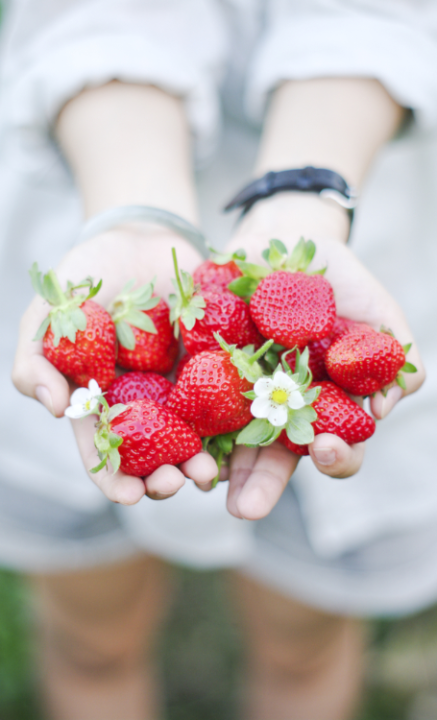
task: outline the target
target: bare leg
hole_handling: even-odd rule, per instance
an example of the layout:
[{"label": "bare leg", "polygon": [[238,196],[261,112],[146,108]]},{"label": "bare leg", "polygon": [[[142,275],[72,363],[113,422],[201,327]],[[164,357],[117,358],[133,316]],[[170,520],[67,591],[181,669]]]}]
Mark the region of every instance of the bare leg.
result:
[{"label": "bare leg", "polygon": [[43,698],[48,717],[54,720],[155,720],[159,716],[156,686],[150,652],[168,605],[169,589],[168,569],[163,563],[153,558],[140,557],[122,564],[83,572],[57,574],[34,577],[32,582],[36,591],[39,626],[40,664]]},{"label": "bare leg", "polygon": [[234,575],[232,585],[240,605],[243,624],[247,633],[248,651],[247,666],[247,679],[244,698],[244,717],[248,720],[348,720],[353,716],[360,694],[362,674],[361,660],[363,643],[361,627],[357,620],[331,615],[312,609],[272,591],[250,579]]}]

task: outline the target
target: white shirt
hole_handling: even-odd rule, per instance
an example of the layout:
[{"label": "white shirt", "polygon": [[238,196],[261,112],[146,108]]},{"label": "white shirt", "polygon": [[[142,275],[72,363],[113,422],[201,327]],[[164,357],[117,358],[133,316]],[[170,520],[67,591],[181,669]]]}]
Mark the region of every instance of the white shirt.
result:
[{"label": "white shirt", "polygon": [[[305,516],[310,540],[318,553],[333,556],[381,533],[434,521],[437,517],[437,485],[432,453],[436,425],[437,383],[437,352],[433,332],[437,303],[435,287],[436,247],[437,145],[430,133],[437,125],[437,4],[434,0],[178,0],[14,0],[7,5],[0,59],[1,97],[0,134],[0,285],[2,354],[0,363],[1,417],[1,482],[23,486],[23,502],[28,490],[88,511],[107,501],[84,474],[67,420],[53,420],[44,408],[15,392],[9,379],[20,317],[33,294],[26,271],[36,259],[43,270],[56,264],[75,239],[81,223],[80,203],[72,178],[54,142],[51,129],[62,104],[86,86],[98,85],[115,78],[130,82],[153,83],[184,98],[200,162],[205,162],[219,145],[221,154],[199,175],[205,225],[213,242],[223,244],[230,221],[218,219],[217,210],[242,181],[250,178],[250,164],[268,92],[284,79],[329,76],[376,76],[399,103],[412,108],[420,133],[392,144],[375,169],[362,202],[353,247],[404,306],[427,365],[429,379],[421,393],[401,403],[391,417],[383,422],[370,442],[364,467],[355,478],[340,482],[319,475],[308,460],[301,461],[295,482]],[[234,521],[224,510],[222,490],[202,501],[203,513],[187,491],[176,501],[193,527],[210,514],[215,523],[210,555],[212,564],[235,562],[246,550],[250,525]],[[146,499],[136,508],[118,509],[138,537],[138,514],[160,517],[158,537],[166,521],[177,532],[173,503],[154,504]],[[182,526],[173,543],[175,558],[182,552],[187,561],[208,563]],[[220,135],[222,107],[239,121],[226,123],[224,136]],[[167,557],[173,553],[168,540]]]}]

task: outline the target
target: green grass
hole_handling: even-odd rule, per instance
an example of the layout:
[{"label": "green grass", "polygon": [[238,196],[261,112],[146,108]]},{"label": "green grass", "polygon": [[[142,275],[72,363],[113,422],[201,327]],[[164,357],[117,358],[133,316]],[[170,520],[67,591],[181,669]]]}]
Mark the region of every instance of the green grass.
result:
[{"label": "green grass", "polygon": [[[171,616],[162,637],[160,655],[166,701],[166,720],[237,720],[237,702],[239,687],[239,676],[242,664],[242,646],[238,627],[229,608],[222,574],[213,572],[199,573],[178,569],[178,592]],[[16,574],[9,572],[0,572],[0,720],[42,720],[38,712],[35,689],[32,677],[30,616],[26,587]],[[376,650],[373,659],[400,652],[409,652],[420,639],[437,640],[437,612],[432,610],[415,618],[397,622],[375,623],[373,645]],[[357,720],[406,720],[413,693],[413,687],[404,687],[402,681],[385,683],[381,674],[381,680],[377,682],[373,679],[366,693],[365,703]]]}]

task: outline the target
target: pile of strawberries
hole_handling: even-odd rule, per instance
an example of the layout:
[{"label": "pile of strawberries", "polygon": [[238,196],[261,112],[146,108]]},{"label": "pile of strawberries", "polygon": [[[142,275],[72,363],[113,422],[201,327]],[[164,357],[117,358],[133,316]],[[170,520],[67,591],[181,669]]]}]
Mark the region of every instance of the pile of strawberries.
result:
[{"label": "pile of strawberries", "polygon": [[[166,301],[153,295],[153,282],[135,289],[135,280],[129,282],[106,310],[94,300],[102,282],[95,287],[91,277],[63,291],[53,270],[42,276],[35,263],[30,272],[35,290],[52,306],[35,339],[42,339],[44,355],[78,387],[65,414],[74,418],[97,414],[95,442],[100,461],[93,471],[97,472],[110,462],[115,472],[119,467],[127,474],[145,477],[164,464],[177,465],[204,449],[210,452],[221,466],[223,456],[231,452],[235,443],[255,447],[268,445],[277,440],[299,455],[306,455],[315,435],[326,432],[335,434],[349,444],[365,441],[375,432],[375,422],[350,395],[364,397],[397,383],[405,388],[402,372],[415,372],[415,367],[405,360],[410,346],[403,346],[389,333],[337,316],[333,289],[322,272],[307,272],[315,253],[315,244],[301,239],[290,255],[282,242],[273,239],[264,254],[265,266],[246,262],[244,251],[203,262],[192,275],[179,268],[174,251],[175,293]],[[175,369],[175,384],[165,377],[174,367],[179,351],[179,334],[186,350]]]}]

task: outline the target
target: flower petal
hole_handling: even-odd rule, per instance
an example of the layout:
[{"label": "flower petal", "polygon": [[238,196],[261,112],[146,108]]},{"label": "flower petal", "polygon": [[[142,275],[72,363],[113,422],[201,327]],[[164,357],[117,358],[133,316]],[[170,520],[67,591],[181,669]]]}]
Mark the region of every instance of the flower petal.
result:
[{"label": "flower petal", "polygon": [[300,409],[305,406],[305,402],[303,397],[300,391],[296,390],[291,392],[288,400],[288,407],[292,409],[296,410]]},{"label": "flower petal", "polygon": [[298,387],[294,380],[290,376],[280,370],[275,373],[273,380],[275,388],[279,388],[288,391],[293,391]]},{"label": "flower petal", "polygon": [[252,415],[256,418],[267,418],[272,407],[268,397],[257,397],[252,403],[250,408]]},{"label": "flower petal", "polygon": [[102,394],[102,392],[96,380],[92,379],[89,382],[88,387],[91,394],[94,397]]},{"label": "flower petal", "polygon": [[274,426],[277,427],[284,425],[287,421],[288,414],[286,405],[282,405],[276,406],[270,405],[270,411],[267,417],[268,421]]},{"label": "flower petal", "polygon": [[273,388],[274,383],[272,379],[263,377],[257,380],[254,386],[254,390],[257,396],[262,397],[267,397],[270,393]]},{"label": "flower petal", "polygon": [[75,405],[80,404],[82,405],[90,399],[91,395],[89,390],[85,388],[78,388],[72,393],[70,400],[70,405]]},{"label": "flower petal", "polygon": [[82,404],[77,404],[67,407],[64,414],[71,419],[79,419],[85,417],[89,414],[89,411],[85,409]]}]

